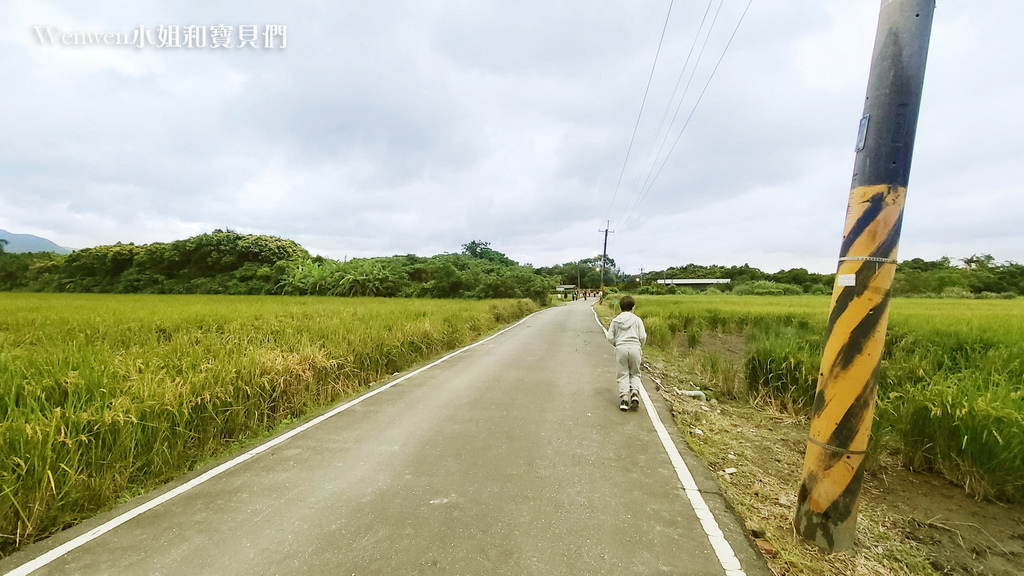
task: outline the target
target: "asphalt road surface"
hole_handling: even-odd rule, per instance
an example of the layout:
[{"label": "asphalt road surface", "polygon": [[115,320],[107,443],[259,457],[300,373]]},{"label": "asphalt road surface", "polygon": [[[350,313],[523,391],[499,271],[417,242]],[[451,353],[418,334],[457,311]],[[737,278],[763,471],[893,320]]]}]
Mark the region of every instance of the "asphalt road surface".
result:
[{"label": "asphalt road surface", "polygon": [[[653,383],[644,378],[649,400],[667,426],[666,442],[678,446],[699,487],[688,493],[644,405],[638,412],[620,413],[614,377],[614,355],[589,307],[593,300],[542,311],[507,331],[368,398],[206,480],[200,472],[0,561],[0,573],[36,567],[32,574],[252,575],[257,574],[405,575],[410,574],[513,575],[644,574],[768,574],[706,468],[686,450]],[[124,522],[124,516],[176,489],[183,492]],[[694,494],[710,508],[702,524],[691,502]],[[61,555],[56,550],[84,541]],[[123,522],[110,530],[110,520]]]}]

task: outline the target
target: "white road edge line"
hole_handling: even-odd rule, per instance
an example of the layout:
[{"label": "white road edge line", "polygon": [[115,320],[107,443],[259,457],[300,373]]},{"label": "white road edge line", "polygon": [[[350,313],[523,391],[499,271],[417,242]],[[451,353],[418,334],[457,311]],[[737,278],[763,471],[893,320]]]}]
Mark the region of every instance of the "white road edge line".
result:
[{"label": "white road edge line", "polygon": [[190,481],[116,517],[97,527],[7,572],[4,576],[23,576],[27,575],[138,516],[209,480],[234,467],[276,446],[349,408],[437,365],[459,354],[486,342],[516,327],[544,309],[531,314],[494,334],[449,354],[433,362],[331,410],[316,418],[244,453],[206,472]]},{"label": "white road edge line", "polygon": [[[641,386],[640,391],[647,413],[672,464],[688,498],[727,576],[746,576],[734,551],[726,539],[713,514],[704,499],[682,457],[661,420],[645,388]],[[596,310],[592,308],[595,319],[603,331],[608,334],[597,314]]]}]

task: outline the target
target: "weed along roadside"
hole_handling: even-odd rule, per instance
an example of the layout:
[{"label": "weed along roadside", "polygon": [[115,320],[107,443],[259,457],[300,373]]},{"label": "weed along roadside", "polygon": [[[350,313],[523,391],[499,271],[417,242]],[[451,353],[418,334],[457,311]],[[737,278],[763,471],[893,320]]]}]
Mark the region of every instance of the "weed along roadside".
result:
[{"label": "weed along roadside", "polygon": [[466,300],[289,298],[246,296],[91,295],[14,294],[0,294],[0,378],[4,400],[0,439],[0,480],[4,493],[0,508],[0,552],[4,555],[171,479],[235,448],[266,436],[284,422],[304,416],[358,392],[385,377],[469,343],[538,309],[531,300]]},{"label": "weed along roadside", "polygon": [[[774,544],[770,564],[777,573],[943,574],[948,573],[1019,574],[1024,562],[1024,349],[1024,302],[1013,300],[893,300],[888,344],[879,373],[878,409],[873,426],[862,511],[864,526],[858,528],[856,549],[849,553],[826,555],[792,536],[792,519],[807,433],[807,414],[814,395],[825,332],[828,298],[803,296],[758,297],[695,295],[691,296],[643,296],[637,299],[637,312],[645,321],[649,335],[646,371],[656,376],[673,407],[680,430],[693,448],[721,478],[729,498],[762,537]],[[679,393],[694,386],[708,393],[710,402],[697,402]],[[598,305],[599,316],[611,317],[611,309]]]}]

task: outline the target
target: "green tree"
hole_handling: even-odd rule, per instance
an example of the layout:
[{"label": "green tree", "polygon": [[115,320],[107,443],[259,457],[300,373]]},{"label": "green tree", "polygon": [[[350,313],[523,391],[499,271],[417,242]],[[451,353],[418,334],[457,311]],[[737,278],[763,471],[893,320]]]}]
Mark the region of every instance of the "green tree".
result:
[{"label": "green tree", "polygon": [[982,254],[963,258],[962,261],[967,271],[967,283],[970,290],[976,294],[984,292],[1003,292],[1008,289],[1007,285],[997,276],[996,272],[1000,267],[992,256],[988,254]]},{"label": "green tree", "polygon": [[473,258],[484,260],[502,266],[516,266],[519,264],[509,258],[504,254],[490,248],[490,242],[475,240],[463,245],[462,244],[463,252],[462,253]]}]

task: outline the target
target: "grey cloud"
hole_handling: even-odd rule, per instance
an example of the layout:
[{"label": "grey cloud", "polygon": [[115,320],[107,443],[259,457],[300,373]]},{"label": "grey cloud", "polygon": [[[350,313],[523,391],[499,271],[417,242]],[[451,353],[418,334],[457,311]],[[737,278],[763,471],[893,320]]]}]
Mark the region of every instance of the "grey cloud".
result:
[{"label": "grey cloud", "polygon": [[[459,2],[175,4],[153,0],[124,9],[120,3],[10,3],[0,9],[1,21],[23,24],[24,14],[61,14],[99,28],[122,29],[142,24],[281,23],[288,25],[289,48],[279,51],[173,53],[153,47],[125,54],[65,47],[60,54],[13,38],[28,28],[6,31],[0,73],[14,80],[0,87],[0,121],[12,137],[0,140],[0,228],[42,234],[64,244],[169,240],[219,225],[295,238],[333,257],[452,250],[477,237],[520,259],[542,266],[594,254],[628,144],[667,5],[626,3]],[[632,183],[706,4],[677,4],[632,157],[612,212],[612,254],[626,269],[697,261],[820,269],[833,267],[853,162],[852,145],[863,99],[877,0],[837,3],[802,0],[784,5],[755,2],[680,144],[627,227],[620,221],[637,191]],[[1024,81],[1005,70],[1021,68],[1024,49],[1011,24],[1024,9],[1006,0],[984,12],[953,4],[938,7],[901,255],[960,255],[983,248],[1000,259],[1023,259],[1016,224],[1024,215],[1019,195],[1022,117],[1017,109]],[[690,92],[696,97],[744,3],[728,2]]]}]

